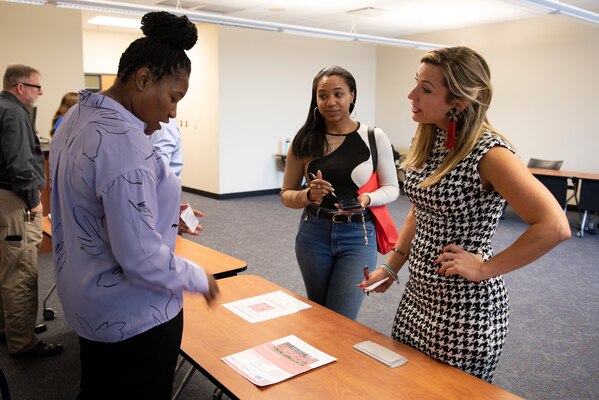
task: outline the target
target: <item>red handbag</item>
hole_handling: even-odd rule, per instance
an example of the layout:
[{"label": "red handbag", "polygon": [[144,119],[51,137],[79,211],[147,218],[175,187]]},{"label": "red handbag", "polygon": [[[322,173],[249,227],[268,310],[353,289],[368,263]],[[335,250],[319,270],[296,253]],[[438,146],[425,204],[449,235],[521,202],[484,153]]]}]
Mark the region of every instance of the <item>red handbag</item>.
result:
[{"label": "red handbag", "polygon": [[[393,247],[398,239],[398,231],[390,214],[386,205],[372,206],[367,208],[372,212],[374,217],[377,242],[377,251],[383,255],[387,254]],[[374,135],[374,128],[368,127],[368,135],[373,162],[373,172],[370,178],[362,187],[358,189],[357,193],[360,194],[372,192],[379,188],[378,178],[376,172],[377,159],[378,157]]]}]

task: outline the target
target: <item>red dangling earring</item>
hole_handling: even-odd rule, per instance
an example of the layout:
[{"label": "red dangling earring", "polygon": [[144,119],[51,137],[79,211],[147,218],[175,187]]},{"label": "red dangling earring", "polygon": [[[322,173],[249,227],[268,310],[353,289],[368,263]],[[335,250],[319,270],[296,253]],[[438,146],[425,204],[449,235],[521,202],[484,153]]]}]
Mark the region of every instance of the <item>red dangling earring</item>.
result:
[{"label": "red dangling earring", "polygon": [[458,119],[459,114],[457,108],[451,108],[447,114],[450,122],[448,132],[446,143],[446,148],[449,150],[454,150],[455,146],[456,138],[456,127]]}]

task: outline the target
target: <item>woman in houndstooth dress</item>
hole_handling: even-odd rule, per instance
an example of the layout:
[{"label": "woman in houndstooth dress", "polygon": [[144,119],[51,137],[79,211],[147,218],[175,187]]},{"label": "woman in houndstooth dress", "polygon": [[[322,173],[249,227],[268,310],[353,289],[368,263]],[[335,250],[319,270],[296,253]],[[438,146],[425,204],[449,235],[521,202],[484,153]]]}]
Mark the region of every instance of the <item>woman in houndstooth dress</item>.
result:
[{"label": "woman in houndstooth dress", "polygon": [[[377,288],[378,293],[386,291],[397,278],[397,272],[409,259],[409,278],[395,317],[392,333],[394,338],[439,360],[491,383],[508,330],[508,297],[502,275],[530,263],[570,236],[570,230],[563,211],[548,190],[531,175],[515,154],[507,139],[496,132],[485,117],[492,95],[488,65],[479,54],[466,47],[437,49],[423,56],[414,87],[408,96],[412,103],[413,118],[419,125],[405,166],[406,170],[405,190],[412,206],[393,251],[384,264],[373,272],[362,284],[368,285],[389,276],[393,278]],[[528,229],[508,248],[494,256],[491,243],[506,200],[529,225]]]}]

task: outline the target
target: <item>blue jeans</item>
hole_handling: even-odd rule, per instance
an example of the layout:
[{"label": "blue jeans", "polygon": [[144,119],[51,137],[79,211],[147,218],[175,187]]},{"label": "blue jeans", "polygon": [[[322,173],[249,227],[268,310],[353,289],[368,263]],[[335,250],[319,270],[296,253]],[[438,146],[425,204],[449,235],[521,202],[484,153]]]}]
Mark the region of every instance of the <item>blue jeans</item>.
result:
[{"label": "blue jeans", "polygon": [[366,264],[372,272],[376,267],[377,257],[377,250],[374,223],[372,219],[365,222],[368,242],[365,246],[363,226],[362,222],[342,223],[335,223],[330,220],[310,215],[304,211],[301,218],[295,246],[296,256],[304,282],[308,298],[313,301],[349,318],[356,319],[364,296],[362,290],[356,285],[364,279],[363,269]]}]

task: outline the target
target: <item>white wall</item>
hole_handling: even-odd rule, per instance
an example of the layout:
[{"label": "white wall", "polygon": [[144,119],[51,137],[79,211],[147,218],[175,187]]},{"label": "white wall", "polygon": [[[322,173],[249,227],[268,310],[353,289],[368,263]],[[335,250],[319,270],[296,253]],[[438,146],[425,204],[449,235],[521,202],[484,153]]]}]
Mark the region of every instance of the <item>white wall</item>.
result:
[{"label": "white wall", "polygon": [[[183,185],[211,193],[224,194],[276,189],[282,185],[282,170],[276,154],[281,153],[285,137],[292,138],[306,118],[310,101],[312,80],[318,71],[325,66],[335,63],[348,69],[356,77],[358,90],[356,118],[369,125],[374,121],[376,77],[376,45],[293,36],[279,33],[203,24],[198,24],[199,36],[198,43],[187,53],[193,63],[189,91],[179,105],[177,118],[182,126],[184,149]],[[84,30],[84,48],[93,50],[84,52],[86,72],[116,73],[120,56],[130,42],[140,35]]]},{"label": "white wall", "polygon": [[[488,114],[491,123],[514,143],[523,161],[527,162],[530,157],[549,159],[564,159],[562,169],[599,173],[599,129],[594,119],[599,111],[599,76],[597,72],[599,63],[599,26],[563,16],[552,16],[546,18],[511,22],[414,36],[410,39],[457,45],[466,45],[479,51],[490,65],[494,90],[494,98]],[[377,103],[385,108],[377,108],[377,117],[385,121],[385,128],[394,135],[394,143],[408,145],[415,129],[409,111],[410,105],[405,96],[413,86],[421,52],[385,47],[381,47],[378,54]],[[392,109],[396,110],[397,120],[393,120]]]},{"label": "white wall", "polygon": [[51,127],[51,120],[58,107],[65,92],[76,91],[83,87],[84,78],[82,73],[83,69],[81,26],[80,13],[76,11],[46,7],[0,2],[0,74],[3,76],[7,66],[13,64],[25,64],[40,70],[43,94],[38,100],[36,126],[40,136],[48,138]]},{"label": "white wall", "polygon": [[[383,128],[397,147],[408,146],[415,129],[406,95],[412,87],[422,51],[289,35],[281,33],[199,24],[200,37],[197,45],[188,53],[193,63],[189,92],[179,105],[178,118],[183,124],[185,166],[182,179],[185,186],[217,194],[224,194],[280,188],[282,172],[275,155],[281,151],[284,138],[293,137],[307,115],[313,76],[324,66],[338,64],[354,73],[358,84],[357,120]],[[481,51],[491,66],[496,94],[489,115],[492,123],[513,141],[525,162],[529,157],[565,159],[563,169],[599,172],[597,153],[599,138],[594,117],[598,109],[599,77],[596,71],[599,60],[599,27],[560,16],[420,35],[412,39],[457,45],[463,43]],[[38,110],[38,130],[47,135],[51,118],[63,94],[83,87],[83,72],[115,73],[121,53],[140,33],[124,34],[82,32],[80,12],[53,7],[0,3],[0,43],[2,50],[0,68],[15,62],[30,64],[40,69],[45,93],[40,99]]]},{"label": "white wall", "polygon": [[282,175],[276,155],[282,151],[284,138],[292,138],[306,119],[310,102],[313,78],[322,68],[332,64],[340,65],[352,73],[357,81],[356,119],[368,124],[374,121],[376,68],[376,45],[296,36],[281,33],[228,27],[220,27],[219,32],[219,102],[220,118],[219,127],[220,147],[219,152],[220,188],[219,193],[233,193],[278,188],[282,182]]},{"label": "white wall", "polygon": [[117,74],[120,57],[130,43],[142,36],[141,31],[137,32],[133,31],[129,33],[125,32],[113,32],[93,30],[83,30],[82,34],[83,44],[83,65],[85,73],[112,74]]},{"label": "white wall", "polygon": [[[182,132],[185,167],[182,172],[182,183],[186,186],[218,194],[218,170],[214,168],[218,163],[218,57],[217,26],[198,23],[198,43],[187,53],[192,63],[192,71],[188,92],[178,105],[177,116]],[[117,74],[120,56],[132,42],[143,35],[139,32],[115,32],[92,30],[83,30],[84,68],[86,73],[98,73]]]},{"label": "white wall", "polygon": [[213,193],[220,193],[219,184],[220,169],[219,162],[219,145],[220,141],[219,128],[219,95],[218,79],[219,75],[218,44],[218,28],[214,25],[198,24],[198,43],[187,53],[192,63],[192,70],[188,92],[178,105],[177,117],[182,125],[181,129],[184,146],[184,167],[182,171],[182,182],[185,186]]},{"label": "white wall", "polygon": [[425,52],[421,50],[393,47],[379,46],[377,50],[377,65],[376,96],[377,102],[376,115],[377,125],[383,128],[398,151],[405,154],[410,144],[417,125],[412,120],[411,106],[407,96],[415,82],[415,75],[421,57]]}]

